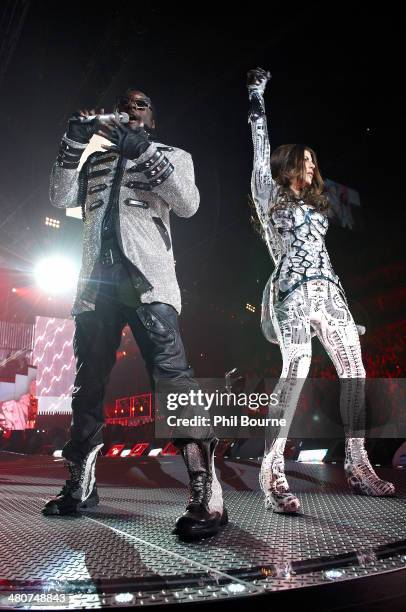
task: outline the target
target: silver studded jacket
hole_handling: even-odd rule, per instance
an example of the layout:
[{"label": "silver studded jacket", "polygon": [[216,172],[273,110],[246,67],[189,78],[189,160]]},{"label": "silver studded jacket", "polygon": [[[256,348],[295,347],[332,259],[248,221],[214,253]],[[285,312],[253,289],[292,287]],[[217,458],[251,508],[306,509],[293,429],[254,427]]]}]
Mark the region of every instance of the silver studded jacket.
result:
[{"label": "silver studded jacket", "polygon": [[[94,310],[96,293],[90,281],[100,253],[102,224],[112,190],[115,190],[118,201],[118,211],[116,230],[119,245],[124,255],[136,268],[140,275],[132,280],[141,295],[141,301],[145,303],[160,302],[171,304],[180,314],[181,308],[181,298],[175,271],[170,225],[170,210],[181,217],[190,217],[197,211],[199,204],[199,193],[195,183],[193,162],[190,154],[180,149],[153,142],[137,160],[127,160],[115,153],[98,151],[90,155],[79,173],[76,169],[65,167],[57,160],[52,169],[50,184],[50,198],[53,205],[59,208],[64,208],[81,206],[84,214],[84,231],[82,265],[72,314],[76,315],[85,311]],[[61,142],[66,152],[70,148],[77,151],[86,147],[64,137]]]}]

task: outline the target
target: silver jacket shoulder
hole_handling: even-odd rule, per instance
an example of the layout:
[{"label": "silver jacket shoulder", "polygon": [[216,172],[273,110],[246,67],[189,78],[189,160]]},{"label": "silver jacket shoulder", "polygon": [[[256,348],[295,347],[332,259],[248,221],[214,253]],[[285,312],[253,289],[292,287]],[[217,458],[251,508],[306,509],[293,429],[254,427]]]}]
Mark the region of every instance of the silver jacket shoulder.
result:
[{"label": "silver jacket shoulder", "polygon": [[[175,214],[182,217],[190,217],[197,211],[200,200],[199,193],[194,181],[194,167],[192,157],[187,151],[153,141],[146,151],[137,160],[127,160],[127,172],[134,172],[134,178],[138,179],[138,189],[149,191],[153,190],[156,195],[162,197]],[[81,197],[79,175],[89,175],[89,166],[98,165],[104,160],[107,164],[115,154],[102,150],[92,152],[83,165],[80,173],[77,169],[68,169],[61,166],[56,162],[52,169],[50,184],[50,200],[53,206],[60,208],[76,207],[82,203],[77,201]],[[71,143],[75,149],[83,149],[82,160],[86,155],[88,145],[84,145],[70,141],[64,136],[62,140],[65,143]]]}]

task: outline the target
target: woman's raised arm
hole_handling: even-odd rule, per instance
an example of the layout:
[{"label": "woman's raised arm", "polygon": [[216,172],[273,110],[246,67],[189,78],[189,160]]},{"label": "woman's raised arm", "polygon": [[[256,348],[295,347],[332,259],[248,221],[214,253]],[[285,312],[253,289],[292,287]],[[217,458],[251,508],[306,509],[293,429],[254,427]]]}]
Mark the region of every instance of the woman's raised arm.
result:
[{"label": "woman's raised arm", "polygon": [[260,68],[256,68],[248,72],[247,77],[247,84],[250,104],[249,111],[249,121],[251,125],[254,151],[253,171],[251,181],[252,196],[254,201],[259,219],[262,225],[266,226],[269,221],[268,215],[276,194],[277,186],[272,177],[270,163],[270,147],[265,110],[264,100],[263,96],[267,82],[271,77],[270,73]]}]

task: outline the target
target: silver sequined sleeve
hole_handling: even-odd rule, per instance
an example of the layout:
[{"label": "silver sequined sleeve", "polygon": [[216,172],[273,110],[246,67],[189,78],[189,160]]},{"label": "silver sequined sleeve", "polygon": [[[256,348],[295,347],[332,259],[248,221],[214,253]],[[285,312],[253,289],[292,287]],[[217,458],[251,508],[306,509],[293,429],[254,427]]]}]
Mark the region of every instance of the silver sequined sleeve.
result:
[{"label": "silver sequined sleeve", "polygon": [[[59,208],[65,208],[76,207],[80,205],[79,200],[79,192],[80,188],[79,173],[76,169],[65,168],[56,161],[52,169],[50,180],[50,200],[52,205]],[[65,135],[62,140],[62,144],[73,144],[77,150],[86,148],[86,144],[73,143]]]},{"label": "silver sequined sleeve", "polygon": [[77,170],[67,169],[54,165],[51,175],[50,186],[50,199],[53,206],[60,208],[78,207],[78,195],[79,187],[78,180],[79,174]]},{"label": "silver sequined sleeve", "polygon": [[200,197],[198,189],[195,183],[194,167],[191,155],[185,151],[180,149],[176,149],[166,155],[173,166],[173,171],[167,179],[161,184],[153,188],[153,192],[161,197],[173,211],[177,215],[181,217],[190,217],[194,215],[199,207]]},{"label": "silver sequined sleeve", "polygon": [[251,125],[254,153],[253,168],[251,180],[251,184],[252,196],[260,223],[263,230],[263,235],[272,259],[275,265],[279,262],[281,247],[280,242],[280,238],[275,232],[270,221],[270,211],[277,199],[278,187],[272,176],[270,162],[270,147],[263,95],[262,86],[258,87],[249,87],[250,110],[249,117],[249,121]]},{"label": "silver sequined sleeve", "polygon": [[277,186],[272,177],[270,163],[270,146],[267,125],[267,120],[265,115],[263,95],[258,91],[250,90],[250,100],[252,104],[254,96],[256,98],[255,102],[263,108],[263,115],[259,117],[251,112],[249,120],[251,124],[254,154],[253,169],[251,180],[251,184],[252,194],[261,225],[266,226],[269,222],[269,211],[275,199],[277,190]]}]

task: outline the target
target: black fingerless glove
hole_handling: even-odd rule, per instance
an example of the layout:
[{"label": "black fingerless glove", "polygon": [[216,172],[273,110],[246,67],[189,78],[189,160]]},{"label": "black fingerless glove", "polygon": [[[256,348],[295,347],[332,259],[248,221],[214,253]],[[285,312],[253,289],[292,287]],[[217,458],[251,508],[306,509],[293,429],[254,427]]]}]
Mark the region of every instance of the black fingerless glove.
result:
[{"label": "black fingerless glove", "polygon": [[148,134],[144,129],[140,127],[132,129],[120,124],[111,129],[108,138],[113,144],[111,149],[119,151],[123,157],[133,160],[139,157],[143,153],[144,153],[151,143],[148,139]]},{"label": "black fingerless glove", "polygon": [[266,85],[271,77],[271,74],[263,69],[258,67],[258,68],[248,71],[247,76],[247,85],[249,93],[249,98],[250,102],[249,109],[249,121],[255,121],[265,115],[265,109],[263,97]]},{"label": "black fingerless glove", "polygon": [[79,119],[80,115],[73,115],[69,120],[66,135],[67,138],[77,143],[86,144],[90,141],[91,137],[100,129],[101,125],[100,121],[95,116],[92,119],[86,118]]},{"label": "black fingerless glove", "polygon": [[63,137],[61,142],[56,164],[66,169],[77,169],[80,162],[81,155],[89,142],[92,136],[100,129],[101,123],[96,117],[90,119],[80,120],[80,115],[76,114],[69,119],[66,133]]}]

